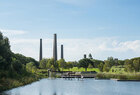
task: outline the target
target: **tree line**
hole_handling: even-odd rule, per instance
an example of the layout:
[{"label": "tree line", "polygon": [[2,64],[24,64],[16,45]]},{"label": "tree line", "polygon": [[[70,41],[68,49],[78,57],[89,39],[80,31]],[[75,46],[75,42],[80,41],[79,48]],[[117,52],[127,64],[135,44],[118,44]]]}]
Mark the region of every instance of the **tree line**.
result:
[{"label": "tree line", "polygon": [[[56,70],[60,71],[60,67],[62,71],[64,69],[69,69],[75,67],[81,68],[81,67],[85,68],[85,71],[87,71],[87,68],[97,68],[101,71],[99,72],[109,72],[113,66],[117,66],[115,67],[119,66],[119,68],[124,68],[124,71],[127,72],[139,72],[140,70],[140,57],[131,59],[120,60],[116,58],[110,57],[107,58],[107,60],[101,61],[103,60],[99,60],[93,59],[91,54],[90,53],[88,58],[85,58],[78,60],[80,61],[67,62],[63,59],[57,60],[59,61],[54,62],[53,58],[49,59],[45,58],[44,59],[40,61],[39,68],[44,69]],[[115,72],[113,69],[112,72]]]},{"label": "tree line", "polygon": [[15,77],[24,75],[29,74],[27,71],[26,67],[28,67],[25,65],[31,62],[34,63],[34,64],[37,68],[39,66],[39,62],[34,59],[30,57],[25,57],[24,55],[20,54],[16,54],[11,51],[10,46],[9,39],[7,37],[3,36],[3,35],[0,31],[0,78],[7,77],[15,78]]}]

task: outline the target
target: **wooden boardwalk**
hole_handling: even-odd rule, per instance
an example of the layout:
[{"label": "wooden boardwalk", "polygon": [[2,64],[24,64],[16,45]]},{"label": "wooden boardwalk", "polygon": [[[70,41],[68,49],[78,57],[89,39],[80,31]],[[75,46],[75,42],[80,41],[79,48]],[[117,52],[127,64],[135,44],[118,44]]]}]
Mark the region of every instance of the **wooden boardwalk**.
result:
[{"label": "wooden boardwalk", "polygon": [[61,78],[95,78],[97,73],[95,72],[79,72],[65,71],[50,71],[54,73],[59,73]]},{"label": "wooden boardwalk", "polygon": [[97,76],[95,74],[87,75],[83,75],[79,74],[81,75],[62,75],[61,78],[95,78]]}]

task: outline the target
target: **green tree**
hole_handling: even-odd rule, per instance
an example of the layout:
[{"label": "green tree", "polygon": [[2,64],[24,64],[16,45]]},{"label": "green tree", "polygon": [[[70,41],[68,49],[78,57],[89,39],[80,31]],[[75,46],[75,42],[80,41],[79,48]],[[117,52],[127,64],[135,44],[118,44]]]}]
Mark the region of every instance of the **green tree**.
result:
[{"label": "green tree", "polygon": [[124,64],[125,70],[125,71],[129,72],[133,72],[134,70],[134,68],[132,60],[127,59],[126,61],[125,59],[125,66]]},{"label": "green tree", "polygon": [[[10,63],[11,65],[12,57],[12,53],[10,49],[9,39],[8,38],[3,36],[1,32],[0,33],[0,53],[1,59],[0,57],[1,61],[3,60],[3,61],[1,64],[0,68],[1,67],[2,67],[1,70],[3,68],[5,70],[9,69]],[[5,63],[2,63],[4,62],[5,60]]]},{"label": "green tree", "polygon": [[12,61],[11,68],[18,73],[21,73],[22,69],[22,65],[20,61],[15,58],[12,58]]},{"label": "green tree", "polygon": [[93,59],[91,52],[89,55],[89,59]]},{"label": "green tree", "polygon": [[67,62],[66,65],[67,70],[68,69],[73,68],[73,62]]},{"label": "green tree", "polygon": [[110,67],[115,65],[115,59],[112,57],[108,57],[107,60],[109,63],[108,64]]},{"label": "green tree", "polygon": [[32,73],[36,73],[37,69],[36,65],[35,67],[34,65],[32,68]]},{"label": "green tree", "polygon": [[85,71],[87,71],[88,66],[90,66],[88,65],[93,63],[90,59],[86,58],[84,59],[79,60],[80,67],[81,67],[85,68]]},{"label": "green tree", "polygon": [[92,62],[93,60],[93,66],[96,68],[98,68],[98,65],[102,62],[103,64],[103,61],[94,59],[91,59]]},{"label": "green tree", "polygon": [[59,59],[61,60],[58,60],[59,67],[62,68],[62,72],[65,67],[66,69],[66,63],[64,59]]},{"label": "green tree", "polygon": [[59,70],[59,68],[58,61],[55,62],[53,58],[52,58],[48,61],[47,65],[48,63],[50,67],[51,65],[50,69],[55,71],[58,70]]},{"label": "green tree", "polygon": [[47,59],[42,59],[40,62],[39,67],[43,69],[47,68],[46,67],[47,62],[48,63]]},{"label": "green tree", "polygon": [[93,65],[89,64],[88,68],[93,68]]},{"label": "green tree", "polygon": [[133,63],[134,68],[137,73],[140,69],[140,60],[138,59],[136,60],[134,60]]},{"label": "green tree", "polygon": [[124,65],[124,61],[122,60],[118,60],[118,64],[120,65]]},{"label": "green tree", "polygon": [[6,68],[6,63],[7,63],[5,59],[1,56],[0,57],[0,70],[4,70],[5,66]]},{"label": "green tree", "polygon": [[104,63],[103,71],[105,72],[109,72],[110,68],[110,66],[108,66],[107,62],[105,65]]},{"label": "green tree", "polygon": [[35,69],[36,66],[34,62],[31,62],[26,64],[26,69],[28,72],[32,72],[33,73],[34,72],[36,68]]},{"label": "green tree", "polygon": [[103,72],[104,64],[101,62],[98,66],[99,70],[102,72]]}]

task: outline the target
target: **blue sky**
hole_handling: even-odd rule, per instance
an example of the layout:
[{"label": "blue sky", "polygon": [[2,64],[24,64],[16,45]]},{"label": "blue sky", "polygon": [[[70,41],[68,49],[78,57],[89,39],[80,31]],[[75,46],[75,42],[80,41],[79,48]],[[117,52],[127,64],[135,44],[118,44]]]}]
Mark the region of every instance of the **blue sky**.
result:
[{"label": "blue sky", "polygon": [[[58,44],[58,51],[60,44],[64,44],[65,48],[65,56],[66,60],[77,60],[83,57],[83,53],[89,54],[87,53],[92,53],[94,58],[103,60],[110,56],[116,57],[122,59],[130,58],[139,56],[140,52],[140,37],[139,39],[140,31],[140,0],[21,0],[0,0],[0,28],[3,33],[10,38],[11,42],[11,47],[14,52],[18,52],[28,56],[34,57],[34,58],[38,59],[38,52],[39,38],[44,38],[44,57],[52,57],[52,42],[53,34],[56,33],[58,34]],[[31,52],[27,52],[28,49]]]}]

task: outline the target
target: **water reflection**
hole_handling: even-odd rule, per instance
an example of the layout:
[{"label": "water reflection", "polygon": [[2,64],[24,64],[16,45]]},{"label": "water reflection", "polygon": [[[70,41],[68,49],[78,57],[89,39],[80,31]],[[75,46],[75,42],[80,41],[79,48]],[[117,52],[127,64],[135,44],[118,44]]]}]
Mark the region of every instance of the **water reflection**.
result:
[{"label": "water reflection", "polygon": [[85,79],[78,79],[72,78],[74,79],[43,79],[38,82],[36,82],[32,84],[26,86],[13,89],[5,92],[0,95],[138,95],[136,94],[140,93],[140,83],[138,82],[120,82],[109,80],[103,80]]}]

